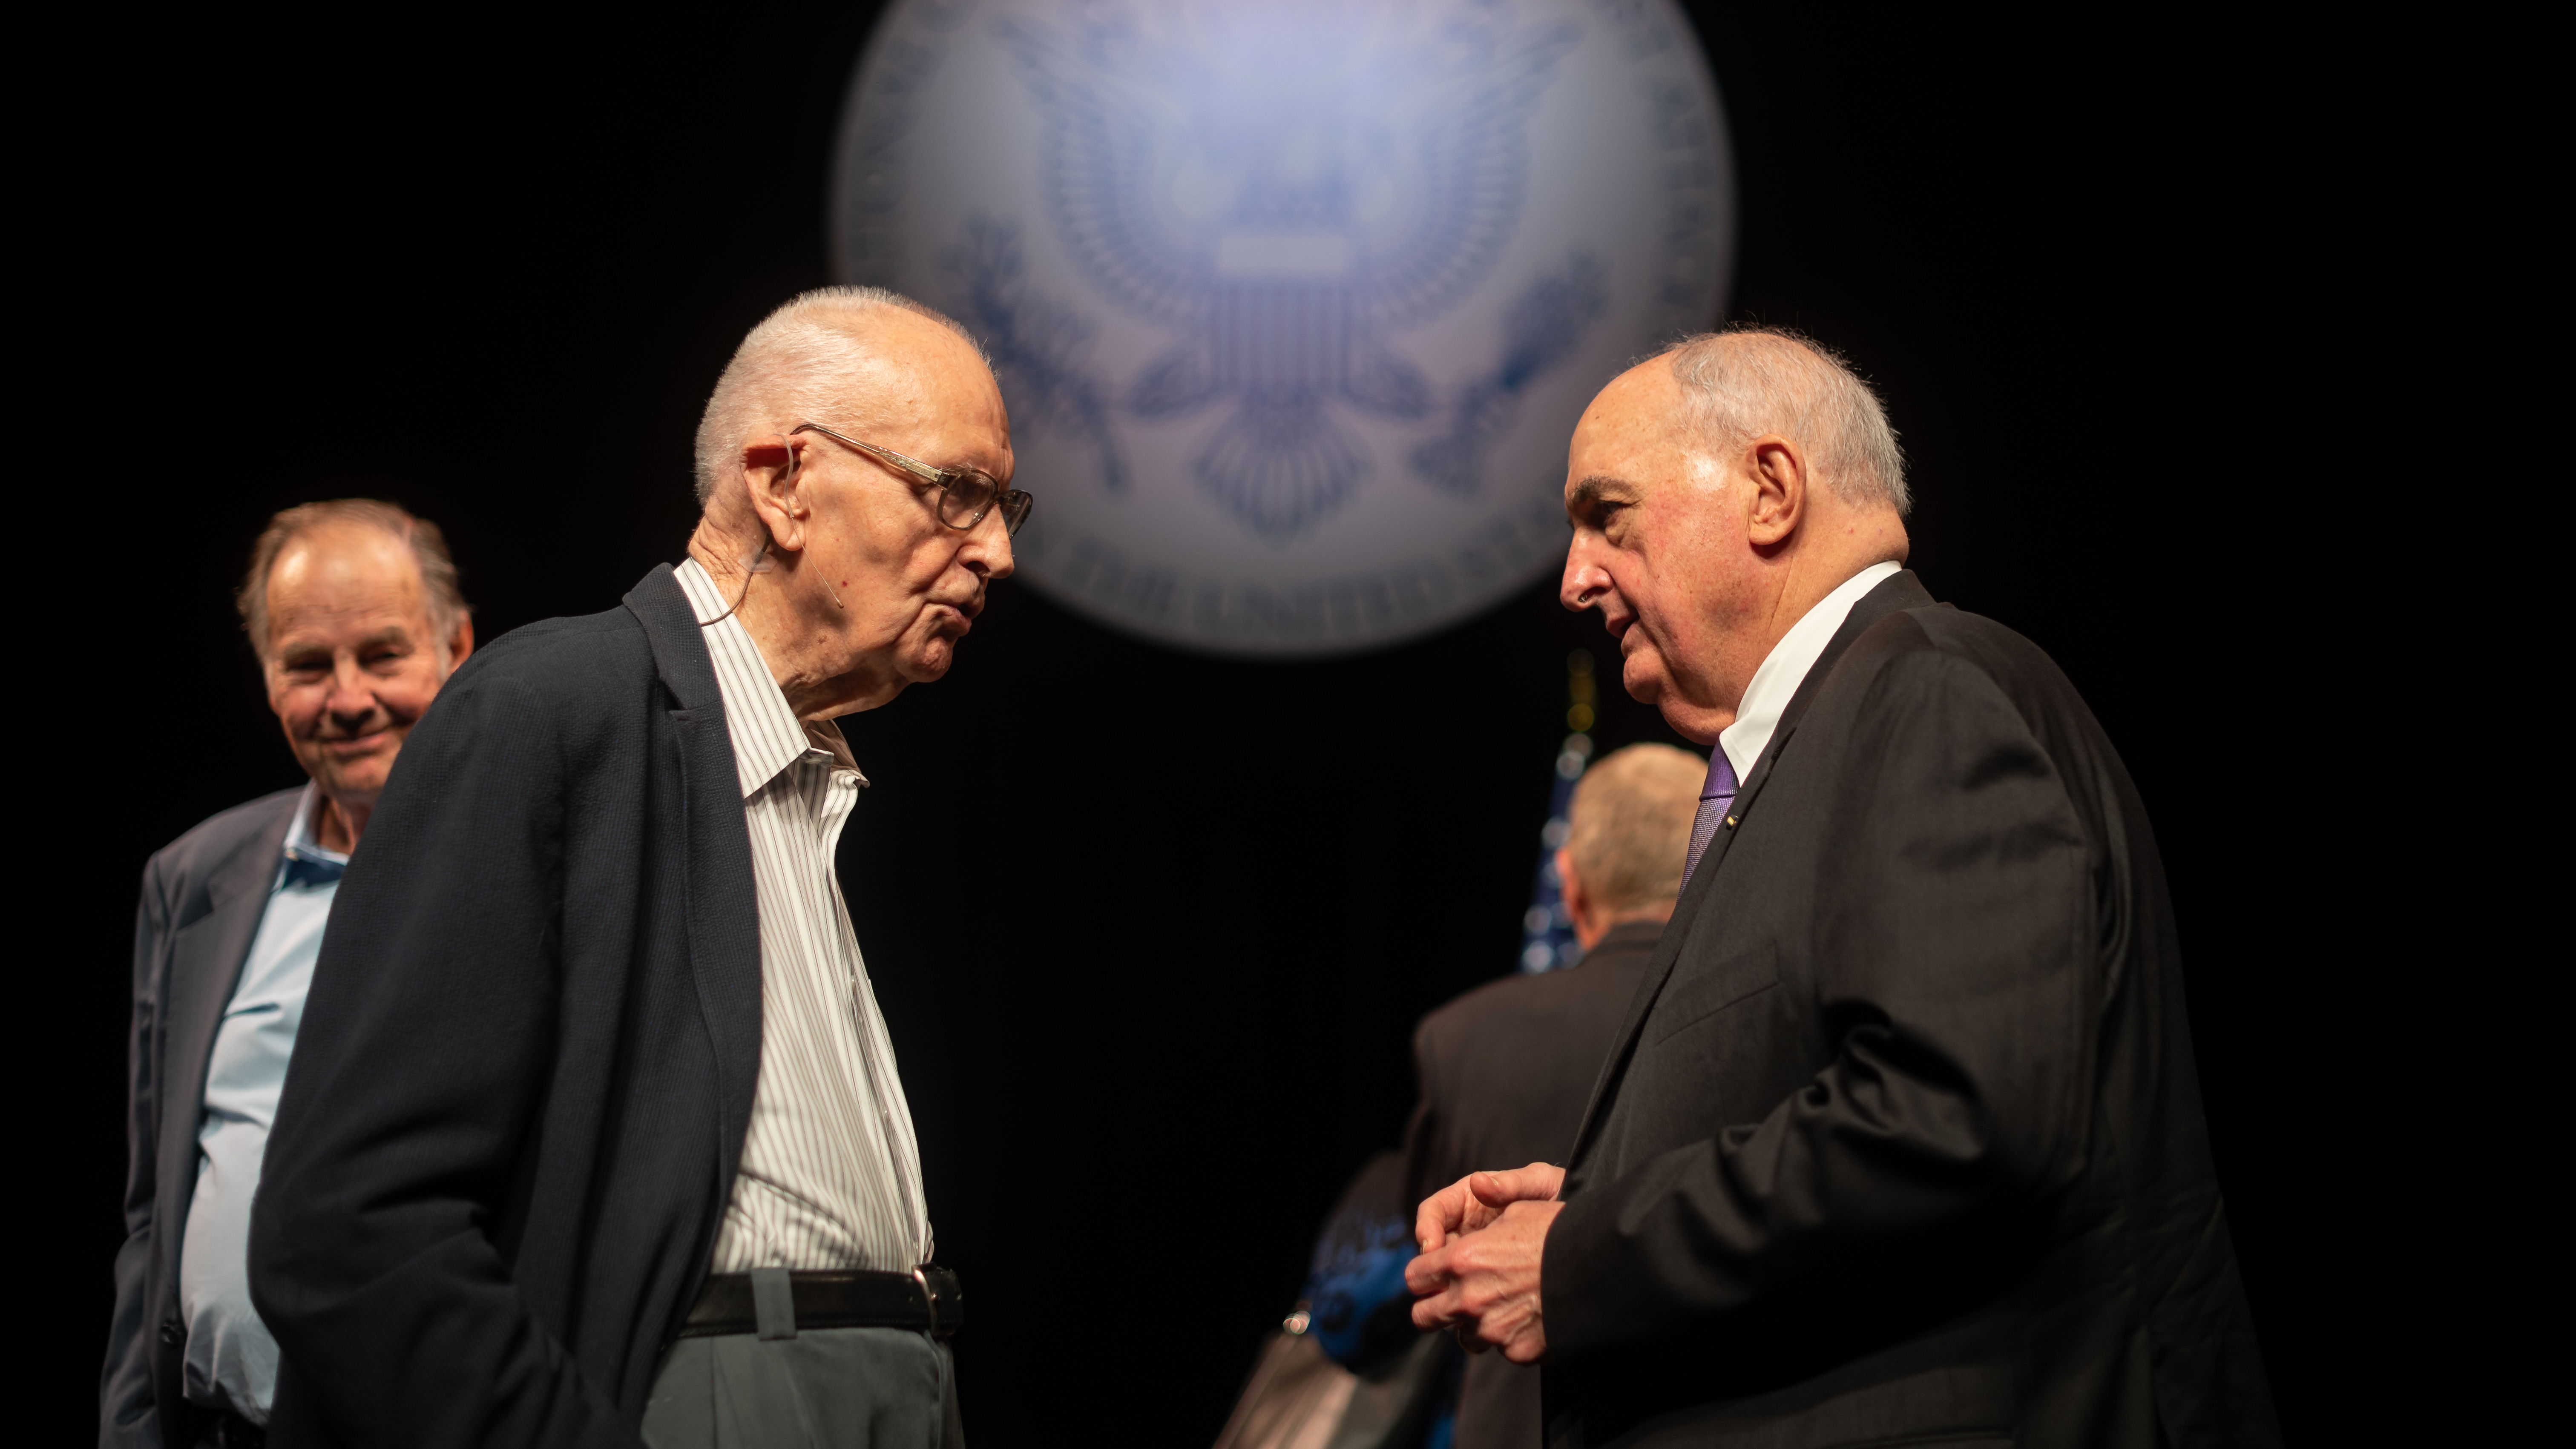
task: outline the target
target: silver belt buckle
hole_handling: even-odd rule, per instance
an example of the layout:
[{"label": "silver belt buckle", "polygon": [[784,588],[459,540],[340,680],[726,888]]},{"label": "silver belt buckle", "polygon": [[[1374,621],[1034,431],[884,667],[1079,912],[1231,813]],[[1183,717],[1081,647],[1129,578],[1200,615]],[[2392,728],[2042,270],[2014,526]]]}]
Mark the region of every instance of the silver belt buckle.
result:
[{"label": "silver belt buckle", "polygon": [[922,1266],[916,1264],[911,1271],[911,1275],[921,1291],[930,1320],[930,1331],[933,1337],[937,1338],[939,1323],[934,1294],[927,1280],[926,1274]]}]

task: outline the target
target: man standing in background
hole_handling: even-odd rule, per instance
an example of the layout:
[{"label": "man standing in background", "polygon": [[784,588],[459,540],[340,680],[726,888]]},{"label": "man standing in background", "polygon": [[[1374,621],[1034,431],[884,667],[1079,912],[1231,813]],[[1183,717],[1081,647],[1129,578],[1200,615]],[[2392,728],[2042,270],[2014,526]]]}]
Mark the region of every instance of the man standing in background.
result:
[{"label": "man standing in background", "polygon": [[183,1449],[260,1443],[273,1397],[278,1349],[250,1302],[244,1260],[252,1199],[309,981],[343,867],[364,831],[407,733],[473,646],[472,621],[439,529],[386,502],[347,500],[304,505],[276,514],[258,540],[237,602],[273,708],[308,783],[232,808],[200,824],[152,857],[144,874],[135,948],[129,1066],[127,1238],[115,1261],[116,1302],[101,1389],[101,1445]]},{"label": "man standing in background", "polygon": [[[1479,987],[1426,1015],[1415,1033],[1414,1054],[1421,1095],[1406,1134],[1408,1205],[1474,1172],[1566,1159],[1604,1058],[1677,897],[1707,764],[1695,754],[1666,745],[1644,744],[1617,751],[1594,765],[1577,784],[1569,812],[1570,834],[1555,859],[1569,916],[1586,955],[1571,970],[1509,977]],[[1453,1449],[1537,1449],[1543,1439],[1538,1372],[1487,1352],[1468,1361],[1461,1386]]]}]

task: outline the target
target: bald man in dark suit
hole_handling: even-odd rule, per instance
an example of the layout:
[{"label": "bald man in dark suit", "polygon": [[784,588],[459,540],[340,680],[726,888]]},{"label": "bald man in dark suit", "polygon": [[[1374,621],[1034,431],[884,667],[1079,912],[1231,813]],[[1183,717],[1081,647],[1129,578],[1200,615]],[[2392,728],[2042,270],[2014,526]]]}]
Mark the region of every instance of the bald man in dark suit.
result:
[{"label": "bald man in dark suit", "polygon": [[1688,738],[1715,746],[1681,898],[1620,1026],[1567,1165],[1474,1175],[1440,1190],[1418,1212],[1415,1321],[1542,1368],[1552,1447],[1881,1444],[2154,1446],[2280,1442],[2198,1096],[2173,912],[2141,798],[2100,725],[2045,653],[2003,625],[1940,604],[1908,570],[1903,463],[1877,397],[1828,350],[1789,333],[1754,330],[1688,340],[1616,379],[1588,408],[1571,445],[1564,501],[1574,530],[1561,590],[1568,608],[1599,608],[1623,655],[1623,684]]}]

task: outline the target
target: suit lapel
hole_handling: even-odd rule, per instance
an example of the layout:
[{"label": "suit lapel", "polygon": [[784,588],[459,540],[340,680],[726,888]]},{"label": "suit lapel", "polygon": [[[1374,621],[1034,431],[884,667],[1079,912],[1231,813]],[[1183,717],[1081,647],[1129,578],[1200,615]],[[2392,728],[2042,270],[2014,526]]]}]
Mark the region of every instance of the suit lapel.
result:
[{"label": "suit lapel", "polygon": [[1772,774],[1786,746],[1840,659],[1868,629],[1887,615],[1905,609],[1934,606],[1935,602],[1910,570],[1891,575],[1858,601],[1799,685],[1730,812],[1736,824],[1721,830],[1704,855],[1701,872],[1712,877]]},{"label": "suit lapel", "polygon": [[1731,806],[1730,824],[1720,829],[1704,852],[1643,975],[1586,1108],[1568,1164],[1578,1166],[1590,1146],[1634,1050],[1638,1034],[1673,969],[1692,923],[1714,891],[1719,869],[1803,717],[1838,662],[1860,636],[1886,615],[1905,609],[1932,606],[1935,602],[1910,570],[1900,570],[1869,591],[1856,604],[1801,681],[1772,736]]},{"label": "suit lapel", "polygon": [[295,810],[305,796],[291,795],[271,824],[250,837],[208,873],[206,889],[212,909],[174,934],[164,994],[160,1117],[156,1143],[157,1222],[167,1225],[160,1242],[169,1281],[175,1283],[186,1213],[193,1197],[198,1138],[211,1050],[262,920]]},{"label": "suit lapel", "polygon": [[728,1192],[751,1116],[761,1049],[761,961],[756,895],[739,776],[712,662],[693,612],[669,565],[656,566],[622,601],[642,622],[661,679],[679,707],[669,712],[677,730],[683,786],[687,930],[697,993],[716,1062],[723,1185]]}]

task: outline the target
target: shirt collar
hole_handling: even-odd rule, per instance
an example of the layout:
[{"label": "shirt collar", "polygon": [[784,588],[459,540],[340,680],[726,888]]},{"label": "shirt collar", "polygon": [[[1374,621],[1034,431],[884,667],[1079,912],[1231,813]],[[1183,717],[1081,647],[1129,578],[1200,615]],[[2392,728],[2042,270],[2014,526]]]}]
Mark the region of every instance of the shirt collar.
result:
[{"label": "shirt collar", "polygon": [[349,859],[347,854],[320,847],[314,838],[313,828],[321,803],[317,785],[308,780],[300,796],[288,831],[283,842],[282,855],[288,859],[303,859],[345,866]]},{"label": "shirt collar", "polygon": [[1882,581],[1900,571],[1901,564],[1887,560],[1861,570],[1812,606],[1770,651],[1749,684],[1737,710],[1735,723],[1721,732],[1719,742],[1739,781],[1745,781],[1772,738],[1780,719],[1805,678],[1857,603]]},{"label": "shirt collar", "polygon": [[811,751],[827,756],[835,766],[859,773],[837,726],[827,721],[808,729],[797,719],[749,632],[731,611],[733,604],[693,557],[673,570],[701,628],[716,675],[743,796],[747,801],[793,763]]}]

